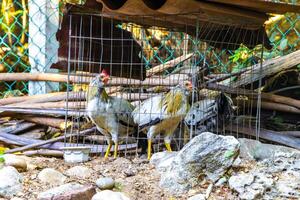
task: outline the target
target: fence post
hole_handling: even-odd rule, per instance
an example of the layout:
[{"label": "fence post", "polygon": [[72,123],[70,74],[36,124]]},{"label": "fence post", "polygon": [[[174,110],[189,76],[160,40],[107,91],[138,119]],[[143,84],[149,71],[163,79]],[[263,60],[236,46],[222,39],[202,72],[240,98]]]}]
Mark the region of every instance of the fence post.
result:
[{"label": "fence post", "polygon": [[[56,38],[56,33],[58,29],[59,25],[59,0],[29,0],[28,4],[29,10],[29,59],[31,67],[31,73],[50,72],[58,72],[55,70],[50,68],[53,63],[57,62],[58,56],[58,50],[59,44]],[[29,95],[42,94],[48,93],[50,91],[55,89],[55,87],[58,88],[58,83],[38,82],[29,81]]]}]

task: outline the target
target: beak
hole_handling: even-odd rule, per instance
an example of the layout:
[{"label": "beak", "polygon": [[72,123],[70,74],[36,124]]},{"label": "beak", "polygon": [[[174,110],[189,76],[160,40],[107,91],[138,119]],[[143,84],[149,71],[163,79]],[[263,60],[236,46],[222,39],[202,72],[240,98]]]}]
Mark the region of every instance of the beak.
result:
[{"label": "beak", "polygon": [[112,79],[108,76],[106,76],[102,78],[103,83],[106,83],[104,84],[108,83],[109,79],[110,80]]},{"label": "beak", "polygon": [[189,85],[187,87],[189,91],[192,91],[193,90],[193,86],[192,83],[189,83]]}]

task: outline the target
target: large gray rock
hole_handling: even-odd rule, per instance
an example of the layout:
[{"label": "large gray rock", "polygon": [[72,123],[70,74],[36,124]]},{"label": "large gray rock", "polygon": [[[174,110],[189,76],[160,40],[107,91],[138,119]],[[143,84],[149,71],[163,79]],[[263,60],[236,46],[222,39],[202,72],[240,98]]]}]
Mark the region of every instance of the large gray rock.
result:
[{"label": "large gray rock", "polygon": [[238,139],[240,143],[240,156],[242,159],[251,160],[256,160],[258,161],[266,159],[272,159],[283,156],[286,157],[295,157],[300,158],[300,151],[287,147],[278,145],[266,144],[259,142],[261,141],[243,138],[239,138],[241,139]]},{"label": "large gray rock", "polygon": [[[232,136],[221,136],[208,132],[204,132],[194,138],[179,151],[176,155],[165,154],[168,160],[160,162],[156,161],[158,156],[154,155],[151,161],[158,169],[165,169],[158,172],[161,172],[161,177],[160,186],[166,189],[173,194],[179,194],[186,191],[199,183],[199,176],[205,177],[214,182],[218,180],[229,169],[239,153],[239,141]],[[165,159],[161,158],[159,159],[163,160]],[[164,163],[161,162],[168,162]]]},{"label": "large gray rock", "polygon": [[63,184],[66,179],[66,176],[59,172],[54,169],[50,168],[44,168],[38,175],[38,179],[43,183],[45,183],[51,185],[59,185]]},{"label": "large gray rock", "polygon": [[11,197],[21,191],[22,191],[22,187],[23,177],[14,167],[8,166],[0,169],[0,197],[2,196],[7,198],[10,197]]},{"label": "large gray rock", "polygon": [[120,192],[114,192],[109,190],[105,190],[100,192],[99,192],[93,196],[92,200],[130,200],[130,198],[129,198],[124,194]]}]

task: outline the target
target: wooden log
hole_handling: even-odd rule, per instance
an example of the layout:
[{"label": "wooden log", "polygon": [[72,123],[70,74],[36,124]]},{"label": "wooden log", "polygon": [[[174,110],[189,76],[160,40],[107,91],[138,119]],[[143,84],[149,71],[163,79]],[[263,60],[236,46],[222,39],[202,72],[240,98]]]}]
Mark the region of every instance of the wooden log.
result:
[{"label": "wooden log", "polygon": [[37,125],[35,123],[20,121],[18,122],[13,125],[7,127],[1,128],[0,127],[0,132],[6,132],[10,134],[17,134],[21,132],[25,131],[34,127],[35,126]]},{"label": "wooden log", "polygon": [[72,126],[72,122],[68,120],[66,124],[65,119],[56,118],[52,117],[45,117],[37,116],[27,115],[23,115],[19,117],[23,119],[25,119],[24,120],[38,124],[52,127],[57,128],[61,130],[64,130]]},{"label": "wooden log", "polygon": [[[90,147],[91,149],[91,153],[102,153],[106,151],[107,145],[84,144],[80,143],[69,143],[59,142],[55,142],[53,143],[48,143],[41,146],[39,146],[39,148],[53,150],[60,150],[64,147],[72,147],[76,146],[81,147]],[[36,140],[25,138],[18,136],[5,133],[0,133],[0,141],[2,141],[6,143],[6,144],[10,144],[27,147],[28,146],[34,146],[41,143],[42,143],[46,142],[42,140]],[[119,145],[119,150],[123,151],[121,150],[133,149],[137,148],[137,144],[129,144],[121,145],[123,144]],[[23,147],[21,147],[13,149],[7,151],[13,151]],[[111,148],[111,153],[113,150],[113,148]],[[17,152],[19,151],[14,151]],[[7,153],[9,152],[4,152]]]},{"label": "wooden log", "polygon": [[74,101],[67,102],[63,101],[55,102],[37,103],[26,102],[22,103],[6,105],[7,106],[0,106],[3,108],[7,107],[10,108],[24,108],[41,109],[45,109],[49,108],[54,109],[56,108],[61,109],[66,109],[68,106],[68,109],[75,109],[73,110],[80,109],[84,109],[86,106],[86,101],[80,101],[80,98],[79,101],[73,102]]},{"label": "wooden log", "polygon": [[57,150],[41,149],[37,149],[39,150],[32,150],[23,152],[22,155],[31,156],[42,156],[59,157],[63,157],[63,151]]},{"label": "wooden log", "polygon": [[10,104],[25,103],[36,103],[51,102],[62,101],[67,99],[67,97],[69,101],[76,100],[85,100],[86,93],[84,92],[69,92],[69,94],[66,93],[68,92],[56,92],[58,93],[53,93],[38,95],[29,96],[15,97],[8,98],[4,99],[0,99],[0,106],[8,105]]},{"label": "wooden log", "polygon": [[[45,141],[41,141],[37,143],[31,144],[26,146],[13,149],[6,151],[6,153],[13,153],[21,151],[25,151],[26,150],[31,149],[42,146],[48,144],[67,139],[75,136],[76,137],[82,136],[93,133],[96,131],[96,128],[94,127],[83,131],[81,131],[78,133],[66,134],[68,135],[57,137],[58,138],[53,138]],[[4,135],[4,133],[0,133],[0,135]]]},{"label": "wooden log", "polygon": [[[172,86],[176,85],[182,81],[188,79],[188,76],[185,74],[175,74],[168,77],[168,80],[164,80],[160,77],[155,77],[147,78],[143,81],[138,80],[136,79],[124,78],[114,77],[110,77],[112,78],[107,85],[110,86],[118,86],[122,85],[139,86],[158,86],[156,85]],[[0,73],[0,81],[42,81],[63,82],[67,82],[68,80],[68,75],[61,74],[41,73]],[[78,76],[71,75],[69,81],[70,83],[74,83],[89,84],[93,77],[88,77],[82,78]]]},{"label": "wooden log", "polygon": [[300,137],[300,131],[280,131],[280,133],[289,135],[290,136],[296,137]]},{"label": "wooden log", "polygon": [[34,102],[34,100],[38,100],[42,98],[42,99],[47,98],[45,99],[50,98],[51,100],[51,97],[63,95],[66,93],[64,92],[56,92],[58,93],[53,93],[38,95],[28,96],[16,97],[12,97],[8,98],[0,99],[0,105],[2,106],[4,105],[18,103],[30,100]]},{"label": "wooden log", "polygon": [[[259,138],[261,138],[269,141],[274,142],[298,149],[300,149],[300,138],[298,138],[291,136],[283,134],[282,134],[279,132],[263,129],[261,129],[259,133]],[[256,137],[256,132],[255,128],[251,127],[245,127],[233,125],[229,126],[231,127],[226,127],[226,130],[233,131],[244,134],[254,136],[252,137]]]},{"label": "wooden log", "polygon": [[175,66],[188,60],[195,54],[191,53],[189,54],[183,55],[179,57],[169,61],[163,64],[158,65],[148,70],[147,69],[146,75],[147,77],[151,77],[152,75],[160,73],[172,67],[176,67]]},{"label": "wooden log", "polygon": [[0,117],[3,116],[11,116],[16,114],[14,113],[19,113],[26,114],[42,116],[51,116],[55,117],[60,116],[77,116],[77,117],[86,115],[86,113],[85,109],[80,110],[54,109],[40,109],[24,108],[6,107],[1,107],[0,105]]},{"label": "wooden log", "polygon": [[[256,98],[258,97],[258,93],[257,92],[253,92],[249,90],[238,88],[234,88],[223,85],[212,83],[208,84],[207,85],[207,89],[214,90],[222,91],[228,93],[232,94],[243,95],[248,96],[252,98]],[[262,91],[261,95],[261,99],[265,100],[266,101],[278,103],[292,106],[297,108],[300,109],[300,100],[292,99],[294,98],[286,97],[282,96],[268,93],[263,93]]]},{"label": "wooden log", "polygon": [[[261,107],[262,109],[278,111],[283,112],[291,113],[300,114],[300,109],[299,109],[295,107],[279,103],[270,102],[266,101],[262,101],[261,103]],[[235,101],[239,106],[240,107],[251,105],[251,107],[255,108],[257,107],[257,103],[253,100],[238,100],[240,101]]]},{"label": "wooden log", "polygon": [[273,75],[281,71],[292,68],[300,63],[300,58],[299,60],[300,54],[300,50],[294,52],[284,56],[282,56],[267,60],[263,63],[262,68],[260,63],[253,66],[248,67],[249,70],[248,70],[239,77],[239,80],[230,84],[233,87],[238,87],[250,84],[262,78]]}]

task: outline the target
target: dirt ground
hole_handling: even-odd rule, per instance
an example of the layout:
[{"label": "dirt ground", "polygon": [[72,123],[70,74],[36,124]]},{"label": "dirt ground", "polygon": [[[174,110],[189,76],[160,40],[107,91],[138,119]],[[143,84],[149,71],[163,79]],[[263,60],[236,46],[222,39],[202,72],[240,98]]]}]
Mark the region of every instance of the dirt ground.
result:
[{"label": "dirt ground", "polygon": [[[84,179],[71,177],[68,177],[65,183],[74,182],[86,185],[95,185],[96,180],[101,177],[111,177],[115,179],[116,183],[115,191],[119,191],[124,193],[133,200],[154,200],[158,199],[167,200],[182,200],[199,193],[205,193],[208,183],[202,183],[200,187],[195,188],[189,191],[189,193],[179,196],[173,196],[159,187],[159,175],[155,170],[155,169],[147,160],[138,158],[130,159],[121,158],[105,160],[100,157],[94,157],[91,161],[80,164],[71,164],[65,163],[63,159],[42,157],[34,157],[29,159],[28,171],[21,173],[24,177],[23,187],[24,186],[23,192],[19,193],[17,196],[23,199],[36,199],[38,194],[55,186],[51,186],[40,183],[37,177],[40,171],[45,168],[52,168],[64,174],[70,168],[79,165],[87,167],[92,170],[92,176]],[[237,199],[235,194],[226,186],[222,186],[213,189],[209,199]],[[101,191],[98,188],[97,191]]]}]

